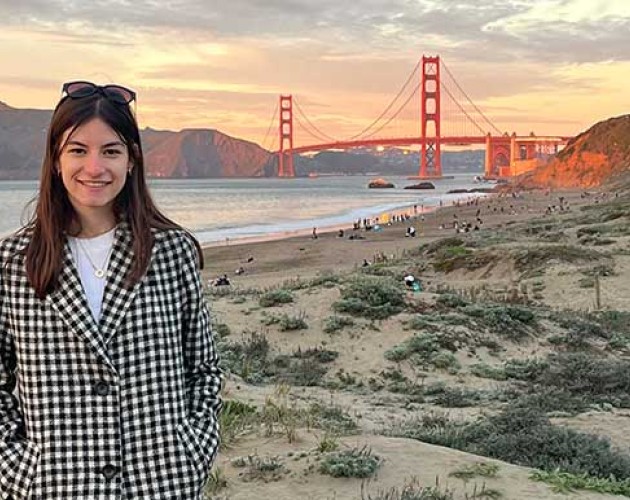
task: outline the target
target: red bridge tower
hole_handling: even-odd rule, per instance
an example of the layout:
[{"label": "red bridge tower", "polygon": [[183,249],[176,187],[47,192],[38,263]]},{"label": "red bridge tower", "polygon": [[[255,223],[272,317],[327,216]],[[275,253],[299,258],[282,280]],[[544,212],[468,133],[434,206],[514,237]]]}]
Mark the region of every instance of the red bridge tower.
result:
[{"label": "red bridge tower", "polygon": [[[421,135],[422,139],[421,154],[421,163],[419,176],[422,178],[437,178],[442,177],[441,164],[440,139],[440,60],[439,56],[432,57],[423,55],[422,62],[421,121]],[[427,130],[429,122],[433,123],[433,134],[428,135]]]},{"label": "red bridge tower", "polygon": [[[278,169],[278,177],[295,177],[293,162],[293,124],[292,101],[292,95],[280,95],[279,108],[279,136]],[[288,149],[285,149],[285,141],[288,141]],[[285,166],[285,153],[287,162]]]}]

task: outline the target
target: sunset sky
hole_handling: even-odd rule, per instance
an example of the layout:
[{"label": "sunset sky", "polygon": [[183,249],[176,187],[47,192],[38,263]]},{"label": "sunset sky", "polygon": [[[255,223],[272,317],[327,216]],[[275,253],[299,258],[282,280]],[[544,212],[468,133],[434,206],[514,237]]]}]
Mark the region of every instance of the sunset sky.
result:
[{"label": "sunset sky", "polygon": [[211,128],[270,147],[270,138],[262,144],[280,93],[293,93],[312,122],[334,138],[353,136],[373,121],[391,101],[423,55],[440,55],[467,94],[501,130],[510,132],[573,135],[604,118],[630,113],[630,0],[251,0],[0,0],[0,100],[14,107],[50,109],[57,103],[63,81],[85,79],[100,83],[115,82],[129,86],[139,93],[137,112],[141,126],[163,129]]}]

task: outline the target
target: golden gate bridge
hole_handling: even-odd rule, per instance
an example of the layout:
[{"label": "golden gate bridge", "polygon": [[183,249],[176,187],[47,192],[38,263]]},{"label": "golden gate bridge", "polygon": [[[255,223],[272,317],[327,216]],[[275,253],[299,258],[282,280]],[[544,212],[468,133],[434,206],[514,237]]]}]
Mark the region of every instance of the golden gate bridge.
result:
[{"label": "golden gate bridge", "polygon": [[[325,150],[343,150],[362,147],[399,147],[420,146],[420,160],[418,177],[424,179],[442,178],[441,157],[441,146],[462,146],[480,144],[485,144],[485,177],[490,178],[504,178],[521,174],[538,166],[545,158],[558,152],[559,146],[565,145],[571,137],[559,136],[537,136],[532,133],[526,136],[502,133],[472,100],[459,84],[449,69],[439,56],[423,56],[412,71],[401,89],[375,120],[355,135],[343,138],[332,137],[315,124],[303,110],[296,95],[280,95],[279,100],[263,143],[263,148],[277,116],[278,144],[266,148],[278,155],[278,177],[295,177],[294,155]],[[297,134],[301,140],[300,146],[294,146]],[[313,142],[305,144],[306,136]]]}]

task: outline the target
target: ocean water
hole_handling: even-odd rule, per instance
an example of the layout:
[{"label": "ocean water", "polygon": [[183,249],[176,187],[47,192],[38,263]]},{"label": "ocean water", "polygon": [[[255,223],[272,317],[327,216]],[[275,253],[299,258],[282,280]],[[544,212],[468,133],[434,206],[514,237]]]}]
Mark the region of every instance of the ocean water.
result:
[{"label": "ocean water", "polygon": [[[367,185],[371,178],[366,176],[345,176],[286,179],[275,178],[257,179],[218,179],[172,180],[156,179],[149,182],[152,194],[157,204],[165,214],[192,231],[202,243],[217,243],[242,239],[255,240],[278,236],[310,233],[313,227],[320,229],[351,226],[354,220],[407,210],[411,212],[413,205],[425,210],[439,206],[440,200],[447,206],[457,199],[471,197],[469,194],[445,194],[450,189],[479,187],[473,180],[475,174],[467,174],[434,181],[436,190],[403,190],[404,186],[419,182],[401,177],[386,177],[397,186],[392,189],[368,189]],[[1,181],[0,186],[0,237],[17,229],[30,214],[26,205],[37,193],[37,181]]]}]

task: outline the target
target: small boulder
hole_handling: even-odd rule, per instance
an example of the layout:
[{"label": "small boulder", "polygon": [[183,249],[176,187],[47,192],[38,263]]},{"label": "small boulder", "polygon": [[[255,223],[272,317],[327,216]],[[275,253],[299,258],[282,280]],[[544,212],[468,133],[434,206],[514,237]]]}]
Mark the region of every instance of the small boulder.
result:
[{"label": "small boulder", "polygon": [[369,182],[368,187],[369,188],[394,188],[395,186],[393,183],[389,182],[384,179],[380,178],[378,178]]},{"label": "small boulder", "polygon": [[429,182],[421,182],[419,183],[403,187],[405,188],[403,189],[435,189],[435,187],[433,183]]}]

